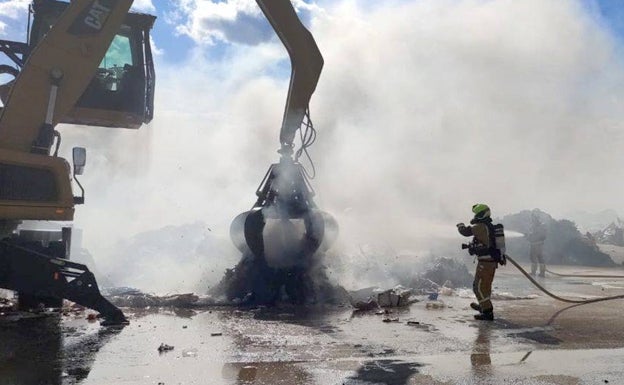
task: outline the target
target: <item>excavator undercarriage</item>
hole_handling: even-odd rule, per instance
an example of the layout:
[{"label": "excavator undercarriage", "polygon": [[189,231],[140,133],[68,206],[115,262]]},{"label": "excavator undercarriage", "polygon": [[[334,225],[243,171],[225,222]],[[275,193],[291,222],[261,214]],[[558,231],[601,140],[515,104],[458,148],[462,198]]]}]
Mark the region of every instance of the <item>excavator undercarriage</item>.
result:
[{"label": "excavator undercarriage", "polygon": [[51,232],[42,232],[22,231],[0,241],[0,287],[19,292],[19,306],[21,310],[37,310],[43,307],[60,307],[64,298],[97,311],[104,317],[103,325],[112,324],[118,325],[128,323],[122,312],[101,295],[95,277],[88,267],[68,260],[71,229],[64,227],[62,240],[45,242],[41,239],[36,239],[33,235],[46,235]]}]

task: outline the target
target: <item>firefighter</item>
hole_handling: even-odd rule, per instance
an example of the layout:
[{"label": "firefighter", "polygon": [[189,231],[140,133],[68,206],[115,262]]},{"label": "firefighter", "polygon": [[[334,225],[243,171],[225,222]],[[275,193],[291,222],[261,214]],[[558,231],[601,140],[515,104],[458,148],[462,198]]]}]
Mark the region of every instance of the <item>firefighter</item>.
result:
[{"label": "firefighter", "polygon": [[478,261],[473,284],[473,290],[478,302],[470,304],[471,308],[480,312],[473,317],[478,320],[494,320],[493,305],[490,298],[493,279],[500,260],[500,254],[496,252],[490,208],[484,204],[475,204],[472,208],[475,217],[470,221],[471,226],[467,226],[462,223],[456,224],[460,234],[467,237],[472,236],[473,238],[470,244],[464,244],[461,248],[467,248],[471,256],[475,254]]},{"label": "firefighter", "polygon": [[546,230],[544,225],[540,221],[536,212],[532,212],[532,219],[531,230],[527,237],[530,244],[531,271],[531,275],[535,276],[539,263],[539,277],[545,277],[546,266],[543,257],[543,248],[546,237]]}]

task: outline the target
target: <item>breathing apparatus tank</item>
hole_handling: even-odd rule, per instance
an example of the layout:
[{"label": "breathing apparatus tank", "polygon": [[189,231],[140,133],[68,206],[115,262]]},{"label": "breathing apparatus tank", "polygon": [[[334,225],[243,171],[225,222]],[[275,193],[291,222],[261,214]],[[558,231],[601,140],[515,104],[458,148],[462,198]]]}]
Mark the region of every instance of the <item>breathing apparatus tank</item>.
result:
[{"label": "breathing apparatus tank", "polygon": [[503,224],[498,223],[492,226],[493,227],[494,247],[498,250],[499,250],[501,256],[505,255],[506,251],[505,242],[504,228]]}]

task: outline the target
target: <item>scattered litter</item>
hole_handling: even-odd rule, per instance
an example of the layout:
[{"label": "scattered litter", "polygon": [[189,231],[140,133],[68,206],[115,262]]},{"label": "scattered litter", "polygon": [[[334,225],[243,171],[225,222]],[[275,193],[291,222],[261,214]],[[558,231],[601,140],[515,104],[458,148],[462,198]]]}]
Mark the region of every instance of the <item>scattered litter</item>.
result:
[{"label": "scattered litter", "polygon": [[448,282],[449,286],[451,285],[450,281],[447,281],[439,290],[439,294],[441,295],[448,296],[452,296],[453,294],[453,290],[452,288],[447,286],[447,284]]},{"label": "scattered litter", "polygon": [[434,301],[437,300],[438,296],[438,293],[436,292],[432,292],[434,293],[429,293],[428,298],[430,301]]},{"label": "scattered litter", "polygon": [[182,357],[196,357],[197,355],[197,350],[195,349],[184,349],[182,353]]},{"label": "scattered litter", "polygon": [[183,329],[187,329],[187,325],[183,325],[182,327]]},{"label": "scattered litter", "polygon": [[372,310],[381,307],[400,307],[409,305],[411,302],[409,298],[412,290],[399,285],[392,289],[382,290],[376,287],[371,287],[351,292],[350,293],[350,301],[352,306],[359,310]]},{"label": "scattered litter", "polygon": [[426,304],[426,309],[442,309],[446,306],[444,302],[440,300],[437,300],[433,301],[428,301]]},{"label": "scattered litter", "polygon": [[98,317],[99,316],[95,313],[89,313],[86,319],[89,321],[96,321]]},{"label": "scattered litter", "polygon": [[382,321],[386,323],[395,322],[399,322],[399,318],[384,318]]},{"label": "scattered litter", "polygon": [[157,350],[161,353],[173,350],[174,348],[174,346],[166,345],[168,344],[161,343]]},{"label": "scattered litter", "polygon": [[211,333],[211,336],[215,337],[216,336],[222,336],[222,333],[220,332],[213,332],[215,333]]},{"label": "scattered litter", "polygon": [[420,322],[418,321],[407,321],[407,325],[420,325]]},{"label": "scattered litter", "polygon": [[378,297],[377,301],[380,307],[400,307],[409,305],[409,298],[411,294],[411,290],[399,285],[395,287],[395,288],[378,293]]}]

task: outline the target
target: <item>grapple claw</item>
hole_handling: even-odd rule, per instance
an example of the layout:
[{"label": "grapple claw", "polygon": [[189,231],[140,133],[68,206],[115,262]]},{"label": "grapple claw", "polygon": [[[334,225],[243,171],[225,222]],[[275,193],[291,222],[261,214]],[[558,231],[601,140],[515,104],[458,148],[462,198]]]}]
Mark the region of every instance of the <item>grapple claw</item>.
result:
[{"label": "grapple claw", "polygon": [[310,257],[319,251],[326,251],[337,237],[338,229],[337,223],[331,215],[318,209],[312,199],[314,193],[300,165],[287,158],[279,163],[271,165],[257,192],[258,200],[252,209],[237,216],[230,227],[230,235],[233,242],[244,255],[250,253],[263,260],[272,268],[283,268],[305,265]]}]

